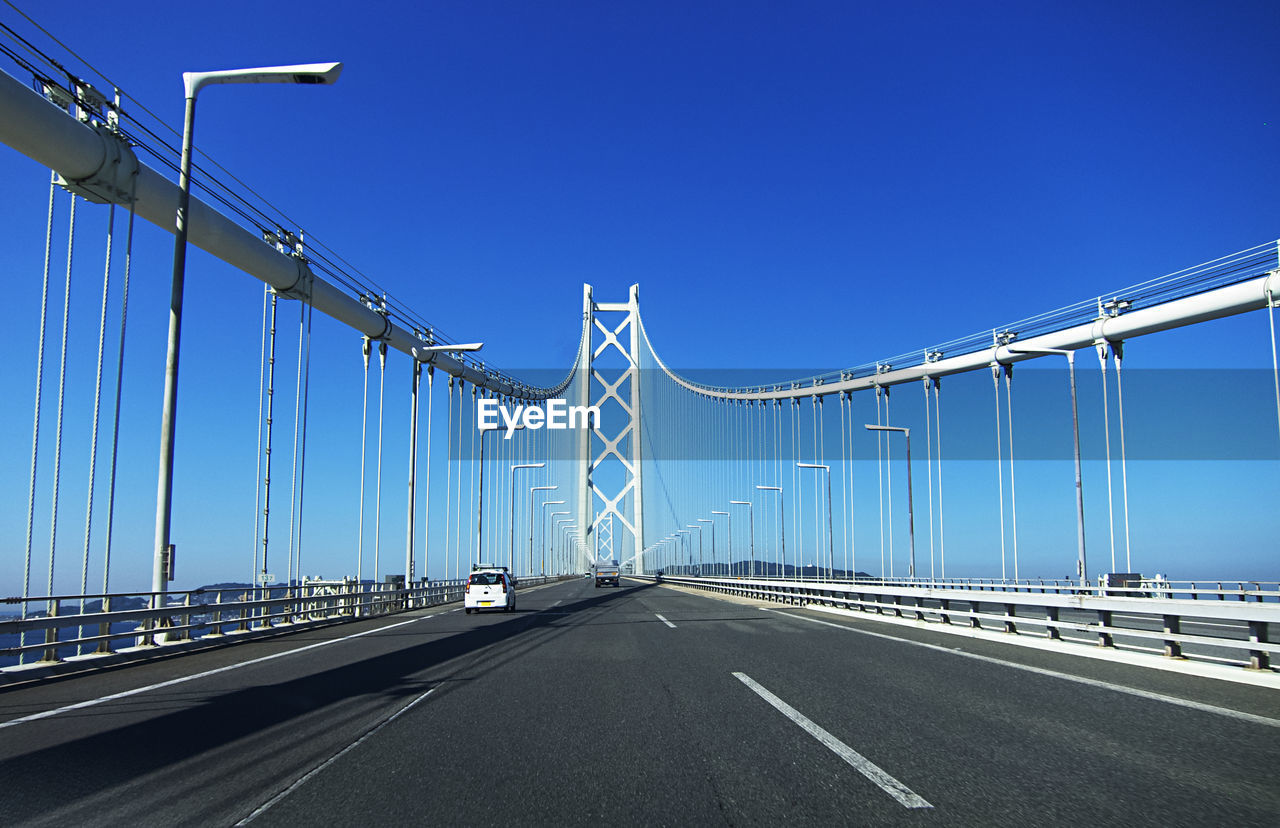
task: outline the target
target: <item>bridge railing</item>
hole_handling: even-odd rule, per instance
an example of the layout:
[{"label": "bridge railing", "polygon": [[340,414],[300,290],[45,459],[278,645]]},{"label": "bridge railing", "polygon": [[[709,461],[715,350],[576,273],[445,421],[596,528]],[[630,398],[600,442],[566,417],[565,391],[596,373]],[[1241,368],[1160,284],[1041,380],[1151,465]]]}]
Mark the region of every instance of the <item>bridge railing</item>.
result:
[{"label": "bridge railing", "polygon": [[998,633],[1022,639],[1038,639],[1051,645],[1088,643],[1107,649],[1160,654],[1171,659],[1188,659],[1270,671],[1273,654],[1280,651],[1280,644],[1270,642],[1269,633],[1280,621],[1280,585],[1270,582],[1213,582],[1209,587],[1198,582],[1171,582],[1161,579],[1146,579],[1133,586],[1086,585],[1057,582],[1038,584],[1020,582],[999,588],[997,582],[895,582],[889,579],[838,581],[665,576],[664,581],[730,595],[802,606],[831,607],[853,611],[877,620],[913,624],[936,624],[941,630],[979,634]]},{"label": "bridge railing", "polygon": [[[294,630],[310,625],[349,621],[459,601],[463,598],[466,579],[420,582],[401,589],[388,584],[349,581],[304,583],[290,587],[238,587],[157,593],[147,592],[51,596],[3,599],[5,604],[26,605],[26,616],[0,620],[0,641],[17,640],[13,645],[0,647],[0,672],[10,671],[24,663],[34,666],[55,664],[69,660],[126,654],[141,658],[175,650],[174,645],[228,643],[266,633]],[[519,587],[534,586],[552,579],[529,577],[520,579]]]}]

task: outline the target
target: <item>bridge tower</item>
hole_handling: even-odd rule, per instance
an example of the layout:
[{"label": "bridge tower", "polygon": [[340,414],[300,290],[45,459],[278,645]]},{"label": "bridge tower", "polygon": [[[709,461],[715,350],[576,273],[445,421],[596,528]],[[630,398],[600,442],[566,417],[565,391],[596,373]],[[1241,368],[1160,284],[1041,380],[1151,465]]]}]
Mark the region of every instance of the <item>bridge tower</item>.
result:
[{"label": "bridge tower", "polygon": [[581,405],[599,407],[602,415],[594,430],[583,429],[579,438],[579,460],[583,465],[579,489],[579,514],[589,517],[583,537],[584,549],[595,549],[594,536],[603,520],[609,528],[609,546],[616,552],[620,566],[628,544],[620,537],[619,524],[631,536],[633,572],[643,571],[643,532],[639,355],[640,341],[638,285],[632,285],[626,303],[595,302],[591,285],[584,285],[583,302],[585,345],[578,370],[582,372],[578,385]]}]

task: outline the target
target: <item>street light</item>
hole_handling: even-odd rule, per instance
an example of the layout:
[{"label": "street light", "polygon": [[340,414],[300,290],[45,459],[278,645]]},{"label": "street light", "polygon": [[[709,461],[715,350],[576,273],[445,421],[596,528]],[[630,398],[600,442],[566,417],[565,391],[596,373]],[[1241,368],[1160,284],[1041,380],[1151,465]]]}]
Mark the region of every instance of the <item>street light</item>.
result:
[{"label": "street light", "polygon": [[[552,546],[553,558],[561,558],[564,547],[564,530],[569,528],[563,524],[573,525],[573,518],[569,517],[562,517],[552,528],[552,540],[549,545]],[[568,512],[552,512],[552,517],[556,517],[559,514],[568,514]],[[557,560],[552,567],[553,571],[562,563]],[[556,534],[556,530],[559,530],[559,534]]]},{"label": "street light", "polygon": [[534,486],[530,487],[529,528],[529,566],[528,575],[533,576],[533,541],[535,517],[534,510],[534,494],[538,491],[553,491],[559,488],[556,484],[546,486]]},{"label": "street light", "polygon": [[[691,537],[688,538],[690,547],[687,556],[685,554],[685,540],[687,536],[692,536],[688,529],[677,530],[676,533],[680,541],[680,557],[683,559],[681,562],[681,568],[687,576],[692,566],[692,554]],[[688,566],[686,567],[683,560],[689,560]]]},{"label": "street light", "polygon": [[834,558],[833,549],[832,514],[831,483],[830,465],[798,462],[797,467],[826,471],[827,493],[828,529],[829,553],[828,580],[833,579]]},{"label": "street light", "polygon": [[[732,558],[732,526],[731,515],[729,511],[712,510],[712,515],[724,515],[727,519],[728,538],[727,551],[727,573],[729,577],[733,577]],[[714,541],[714,530],[713,532],[713,543]]]},{"label": "street light", "polygon": [[780,521],[781,549],[781,562],[780,566],[779,577],[784,577],[786,560],[785,551],[785,504],[782,487],[776,486],[769,486],[757,485],[756,490],[773,491],[778,493],[779,499]]},{"label": "street light", "polygon": [[753,503],[749,501],[735,500],[731,500],[730,505],[747,505],[749,512],[749,548],[750,570],[750,577],[754,578],[756,576],[754,558],[754,512]]},{"label": "street light", "polygon": [[509,570],[514,577],[515,572],[514,561],[514,523],[515,517],[514,513],[515,503],[514,499],[515,491],[515,472],[520,469],[544,468],[545,463],[524,463],[510,466],[511,474],[510,503],[510,537]]},{"label": "street light", "polygon": [[529,486],[529,576],[534,575],[534,522],[535,518],[534,509],[534,495],[535,491],[556,491],[560,486]]},{"label": "street light", "polygon": [[[576,522],[573,518],[562,518],[556,522],[553,531],[559,530],[554,542],[557,561],[556,562],[557,567],[563,566],[562,573],[567,571],[567,558],[565,546],[565,539],[567,534],[574,526]],[[556,514],[569,514],[569,512],[559,512]]]},{"label": "street light", "polygon": [[[696,529],[699,535],[697,576],[702,578],[703,572],[703,559],[702,526],[695,524],[690,524],[686,526],[690,529]],[[691,550],[692,552],[692,540],[690,537]]]},{"label": "street light", "polygon": [[906,441],[906,451],[908,494],[909,531],[910,547],[909,578],[915,578],[915,552],[912,483],[912,471],[909,428],[877,425],[873,424],[865,424],[866,429],[874,431],[897,432],[903,433]]},{"label": "street light", "polygon": [[715,526],[714,519],[708,519],[700,518],[696,520],[700,523],[711,524],[712,567],[714,570],[717,558],[716,554],[715,531]]},{"label": "street light", "polygon": [[172,269],[170,314],[168,332],[164,396],[161,419],[161,431],[152,591],[161,594],[166,588],[165,560],[170,541],[174,441],[176,426],[177,387],[190,194],[190,174],[192,162],[195,106],[199,91],[206,85],[238,83],[273,83],[334,84],[342,70],[341,62],[205,72],[184,72],[185,104],[184,127],[179,176],[179,195]]},{"label": "street light", "polygon": [[[411,580],[409,576],[413,569],[416,510],[417,433],[418,415],[418,393],[421,361],[432,365],[435,353],[449,353],[479,351],[484,343],[468,343],[453,345],[422,345],[409,349],[415,361],[411,414],[410,460],[411,468],[408,502],[408,523],[406,561],[406,587]],[[475,562],[479,562],[482,549],[482,529],[484,470],[484,432],[481,431],[479,461],[479,493],[477,515],[477,537]]]},{"label": "street light", "polygon": [[[554,524],[551,523],[552,519],[559,515],[567,515],[571,513],[566,510],[560,510],[544,516],[544,525],[547,529],[547,541],[544,547],[543,562],[543,570],[542,574],[546,575],[547,564],[550,562],[551,553],[554,540]],[[549,505],[563,505],[565,500],[544,502],[544,508]]]},{"label": "street light", "polygon": [[1028,354],[1056,354],[1065,356],[1068,362],[1073,424],[1075,483],[1077,514],[1078,556],[1077,567],[1082,586],[1087,584],[1088,578],[1087,567],[1082,486],[1081,457],[1079,431],[1076,382],[1074,363],[1075,352],[1067,349],[1045,348],[1010,348],[1006,349],[1011,353]]}]

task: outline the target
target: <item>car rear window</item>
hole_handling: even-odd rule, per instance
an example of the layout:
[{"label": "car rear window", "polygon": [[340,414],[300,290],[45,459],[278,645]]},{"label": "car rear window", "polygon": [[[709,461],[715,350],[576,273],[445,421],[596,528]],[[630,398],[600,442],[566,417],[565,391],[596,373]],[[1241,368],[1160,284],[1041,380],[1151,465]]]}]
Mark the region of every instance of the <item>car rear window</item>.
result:
[{"label": "car rear window", "polygon": [[470,577],[470,584],[477,585],[496,585],[501,583],[503,576],[499,573],[473,573]]}]

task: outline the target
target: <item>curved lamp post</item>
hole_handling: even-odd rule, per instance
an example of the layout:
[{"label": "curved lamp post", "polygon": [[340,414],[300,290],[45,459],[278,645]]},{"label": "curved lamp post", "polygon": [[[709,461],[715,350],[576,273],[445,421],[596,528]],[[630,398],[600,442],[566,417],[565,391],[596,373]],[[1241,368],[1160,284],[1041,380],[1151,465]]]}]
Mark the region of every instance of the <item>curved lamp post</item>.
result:
[{"label": "curved lamp post", "polygon": [[162,410],[158,490],[152,592],[164,593],[166,584],[165,561],[170,542],[174,439],[175,435],[177,387],[190,194],[190,173],[192,162],[195,104],[200,90],[207,85],[241,83],[287,83],[331,85],[336,82],[342,70],[342,63],[329,63],[184,73],[185,103],[183,140],[179,174],[179,194],[172,270],[170,311],[168,332],[164,396]]}]

